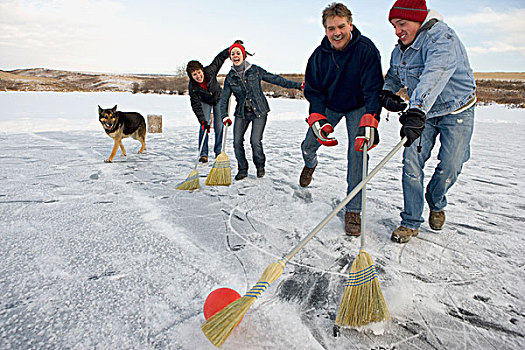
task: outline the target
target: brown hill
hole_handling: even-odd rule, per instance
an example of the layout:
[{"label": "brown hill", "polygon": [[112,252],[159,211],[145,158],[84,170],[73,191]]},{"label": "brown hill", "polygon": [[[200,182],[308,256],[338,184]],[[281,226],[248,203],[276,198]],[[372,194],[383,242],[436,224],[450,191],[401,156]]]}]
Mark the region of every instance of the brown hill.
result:
[{"label": "brown hill", "polygon": [[[0,91],[58,91],[62,92],[83,91],[89,92],[100,91],[117,91],[139,93],[182,94],[187,93],[188,78],[184,75],[126,74],[117,74],[55,70],[39,68],[5,71],[0,70]],[[475,73],[477,84],[477,91],[478,101],[482,103],[499,103],[517,107],[525,108],[525,72],[495,72],[491,73]],[[285,89],[263,82],[263,89],[267,95],[275,97],[303,98],[301,93],[295,90]],[[282,76],[295,81],[304,81],[304,74],[283,74]],[[218,78],[222,82],[224,75]]]}]

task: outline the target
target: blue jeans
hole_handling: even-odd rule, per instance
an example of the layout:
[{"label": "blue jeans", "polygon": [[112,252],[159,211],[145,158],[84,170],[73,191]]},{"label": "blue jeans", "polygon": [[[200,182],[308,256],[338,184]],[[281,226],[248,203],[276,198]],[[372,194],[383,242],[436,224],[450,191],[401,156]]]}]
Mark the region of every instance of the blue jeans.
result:
[{"label": "blue jeans", "polygon": [[[473,131],[474,121],[474,106],[458,114],[449,114],[444,116],[427,119],[421,138],[421,153],[417,153],[418,140],[404,150],[403,159],[403,171],[402,180],[404,199],[404,210],[401,214],[401,225],[413,229],[418,229],[424,221],[422,216],[425,198],[431,211],[441,211],[447,206],[446,193],[453,186],[462,170],[463,163],[470,159],[470,142]],[[425,163],[430,157],[438,135],[441,145],[438,155],[439,162],[430,181],[427,186],[424,197],[424,170]]]},{"label": "blue jeans", "polygon": [[266,158],[263,149],[262,140],[265,127],[267,120],[267,114],[257,118],[254,113],[245,113],[244,118],[235,117],[234,124],[234,151],[238,164],[238,173],[247,174],[248,170],[248,164],[245,153],[244,146],[244,135],[251,122],[252,126],[250,140],[251,147],[252,149],[253,161],[257,169],[264,168]]},{"label": "blue jeans", "polygon": [[[347,195],[351,192],[362,179],[363,166],[363,153],[354,150],[354,141],[358,131],[360,121],[365,112],[365,108],[362,107],[346,113],[342,113],[326,110],[327,121],[334,127],[345,117],[348,137],[347,162]],[[312,168],[317,164],[317,156],[316,152],[321,145],[313,134],[310,127],[301,145],[303,158],[306,166]],[[361,212],[361,191],[345,206],[345,210],[349,212]]]},{"label": "blue jeans", "polygon": [[[214,120],[213,121],[213,128],[215,135],[215,141],[214,148],[215,156],[221,153],[222,148],[223,130],[223,125],[222,121],[220,117],[220,109],[218,104],[212,106],[203,102],[201,102],[202,109],[207,122],[210,122],[211,111],[213,107]],[[206,138],[200,152],[200,156],[208,156],[209,149],[208,148],[208,135],[206,135]],[[198,146],[200,147],[201,142],[204,135],[204,131],[202,130],[202,126],[200,126],[199,133],[199,140]]]}]

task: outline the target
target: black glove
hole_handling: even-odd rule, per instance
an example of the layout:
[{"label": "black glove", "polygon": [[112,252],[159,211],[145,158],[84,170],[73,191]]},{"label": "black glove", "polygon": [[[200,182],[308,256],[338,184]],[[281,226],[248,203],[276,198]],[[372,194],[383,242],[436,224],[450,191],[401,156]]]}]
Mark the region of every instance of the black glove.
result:
[{"label": "black glove", "polygon": [[400,112],[406,109],[407,105],[401,97],[388,90],[382,90],[380,93],[379,98],[381,106],[389,111],[394,112]]},{"label": "black glove", "polygon": [[409,147],[416,139],[420,137],[424,129],[426,120],[425,113],[418,109],[411,108],[406,111],[402,113],[399,120],[402,125],[400,132],[402,138],[406,136],[408,140],[404,145],[405,147]]},{"label": "black glove", "polygon": [[204,120],[202,122],[201,120],[201,125],[203,132],[205,132],[209,133],[210,131],[210,126],[208,122]]}]

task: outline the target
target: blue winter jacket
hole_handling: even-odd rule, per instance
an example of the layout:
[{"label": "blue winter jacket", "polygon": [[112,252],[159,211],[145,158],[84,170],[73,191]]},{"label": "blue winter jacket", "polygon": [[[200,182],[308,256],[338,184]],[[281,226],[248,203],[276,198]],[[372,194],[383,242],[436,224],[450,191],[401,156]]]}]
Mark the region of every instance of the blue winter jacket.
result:
[{"label": "blue winter jacket", "polygon": [[384,89],[397,93],[401,87],[406,86],[408,95],[410,108],[418,108],[427,114],[427,118],[442,116],[453,112],[473,101],[476,89],[474,76],[464,47],[457,35],[448,25],[441,21],[441,17],[436,11],[431,11],[419,31],[414,42],[403,51],[402,43],[398,42],[391,55],[390,67],[385,78]]},{"label": "blue winter jacket", "polygon": [[244,118],[245,105],[250,106],[254,114],[258,117],[265,115],[270,111],[268,103],[264,95],[261,85],[261,80],[286,88],[295,88],[301,90],[301,83],[292,81],[271,73],[256,65],[252,65],[246,62],[247,66],[243,79],[237,74],[233,68],[229,72],[225,79],[220,105],[221,119],[228,115],[228,101],[232,93],[236,96],[236,106],[234,116]]},{"label": "blue winter jacket", "polygon": [[352,32],[352,38],[349,44],[341,51],[334,50],[327,37],[323,38],[321,45],[317,47],[309,59],[306,70],[304,94],[310,104],[309,113],[315,113],[326,114],[326,109],[341,113],[345,113],[366,106],[366,113],[379,114],[381,109],[378,97],[384,82],[381,69],[380,56],[379,52],[371,40],[361,34],[354,24]]}]

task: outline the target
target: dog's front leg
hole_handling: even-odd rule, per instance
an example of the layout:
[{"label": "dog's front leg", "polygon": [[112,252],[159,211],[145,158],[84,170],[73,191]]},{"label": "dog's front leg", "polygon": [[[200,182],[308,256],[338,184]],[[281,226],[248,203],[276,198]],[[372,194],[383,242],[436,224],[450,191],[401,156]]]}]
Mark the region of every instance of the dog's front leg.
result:
[{"label": "dog's front leg", "polygon": [[123,145],[122,141],[119,143],[122,154],[122,156],[127,156],[125,149]]},{"label": "dog's front leg", "polygon": [[104,161],[107,163],[111,163],[117,152],[122,139],[121,137],[115,137],[114,140],[114,145],[111,152],[110,156]]}]

